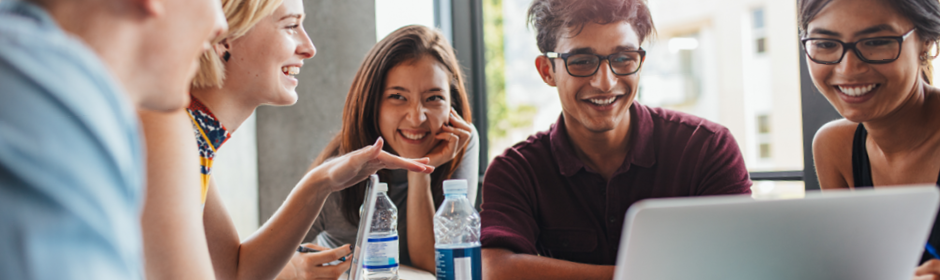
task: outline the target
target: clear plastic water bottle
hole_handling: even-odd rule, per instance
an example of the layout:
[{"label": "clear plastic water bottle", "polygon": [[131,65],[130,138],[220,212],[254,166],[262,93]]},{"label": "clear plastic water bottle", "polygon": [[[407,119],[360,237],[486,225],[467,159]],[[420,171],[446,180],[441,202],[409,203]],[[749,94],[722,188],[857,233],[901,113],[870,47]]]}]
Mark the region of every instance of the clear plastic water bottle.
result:
[{"label": "clear plastic water bottle", "polygon": [[377,186],[377,192],[375,211],[372,219],[371,232],[366,241],[364,248],[362,262],[362,274],[364,279],[373,280],[395,280],[399,279],[398,275],[399,267],[399,240],[397,228],[397,224],[398,212],[396,207],[389,198],[387,194],[388,187],[386,183],[379,183]]},{"label": "clear plastic water bottle", "polygon": [[467,180],[444,180],[443,185],[445,200],[434,217],[436,272],[437,280],[478,280],[482,278],[481,271],[480,215],[467,198]]}]

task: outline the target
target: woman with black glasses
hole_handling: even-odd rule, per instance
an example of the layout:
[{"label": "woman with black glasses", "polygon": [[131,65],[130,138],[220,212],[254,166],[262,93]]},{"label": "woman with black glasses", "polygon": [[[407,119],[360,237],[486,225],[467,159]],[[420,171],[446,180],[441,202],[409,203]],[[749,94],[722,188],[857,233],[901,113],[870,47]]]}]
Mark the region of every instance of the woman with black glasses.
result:
[{"label": "woman with black glasses", "polygon": [[[936,0],[801,0],[799,4],[799,13],[801,40],[813,82],[817,88],[844,118],[828,123],[817,132],[813,145],[813,153],[820,184],[823,189],[848,188],[866,188],[921,183],[940,183],[940,100],[940,90],[930,85],[932,50],[940,37],[940,3]],[[933,279],[940,274],[940,262],[933,247],[940,246],[940,231],[935,223],[917,270],[917,279]]]}]

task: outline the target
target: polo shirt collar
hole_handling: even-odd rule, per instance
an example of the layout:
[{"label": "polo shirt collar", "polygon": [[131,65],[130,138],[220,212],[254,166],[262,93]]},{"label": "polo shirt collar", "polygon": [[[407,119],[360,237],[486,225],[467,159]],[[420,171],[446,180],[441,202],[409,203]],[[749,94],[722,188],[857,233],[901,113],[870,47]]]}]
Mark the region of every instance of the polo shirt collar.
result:
[{"label": "polo shirt collar", "polygon": [[[628,171],[631,165],[636,165],[642,167],[652,167],[655,163],[655,151],[652,143],[653,139],[654,124],[648,108],[640,104],[635,99],[629,111],[631,115],[631,141],[629,141],[630,148],[627,156],[624,162],[615,173],[615,175]],[[558,169],[562,175],[568,177],[572,176],[585,167],[584,162],[576,155],[571,141],[567,133],[567,129],[564,123],[564,116],[562,113],[556,122],[550,129],[549,134],[551,149],[553,153]]]}]

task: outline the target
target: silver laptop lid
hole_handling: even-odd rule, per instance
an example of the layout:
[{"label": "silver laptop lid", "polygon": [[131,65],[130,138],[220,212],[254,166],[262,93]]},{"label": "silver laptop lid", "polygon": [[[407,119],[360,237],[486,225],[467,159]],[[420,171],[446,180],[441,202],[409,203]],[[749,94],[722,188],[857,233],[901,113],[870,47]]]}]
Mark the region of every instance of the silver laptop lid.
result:
[{"label": "silver laptop lid", "polygon": [[377,196],[376,188],[379,182],[379,178],[377,174],[372,174],[367,180],[365,195],[363,205],[363,214],[360,218],[356,241],[353,247],[353,254],[349,272],[347,276],[347,280],[359,280],[363,278],[361,267],[362,267],[361,260],[363,254],[361,249],[371,232],[372,217],[374,215]]},{"label": "silver laptop lid", "polygon": [[726,280],[733,279],[802,279],[910,279],[919,260],[937,211],[940,192],[935,185],[914,186],[845,191],[808,192],[805,198],[788,200],[754,200],[747,196],[725,196],[655,199],[640,201],[631,206],[627,213],[619,249],[615,279],[647,280],[668,279]]}]

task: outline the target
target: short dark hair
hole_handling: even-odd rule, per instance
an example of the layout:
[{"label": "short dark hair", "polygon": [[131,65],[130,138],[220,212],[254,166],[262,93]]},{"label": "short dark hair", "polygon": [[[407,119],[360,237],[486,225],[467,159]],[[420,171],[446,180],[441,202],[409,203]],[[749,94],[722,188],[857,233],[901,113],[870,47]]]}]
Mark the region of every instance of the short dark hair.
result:
[{"label": "short dark hair", "polygon": [[[914,25],[916,29],[916,34],[922,39],[928,41],[937,41],[940,37],[940,1],[934,0],[881,0],[885,3],[890,6],[903,17],[909,19]],[[806,34],[809,22],[813,20],[822,9],[829,4],[833,0],[798,0],[798,17],[801,37],[806,37]]]},{"label": "short dark hair", "polygon": [[577,30],[573,35],[579,34],[586,23],[606,24],[624,21],[629,22],[637,33],[641,43],[655,30],[648,7],[645,0],[534,0],[528,10],[528,22],[537,31],[537,44],[541,52],[549,52],[554,50],[557,45],[558,37],[564,28],[572,28]]}]

